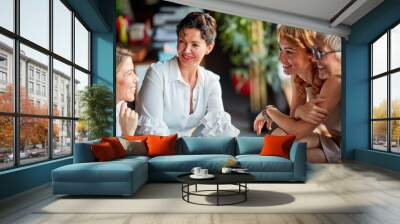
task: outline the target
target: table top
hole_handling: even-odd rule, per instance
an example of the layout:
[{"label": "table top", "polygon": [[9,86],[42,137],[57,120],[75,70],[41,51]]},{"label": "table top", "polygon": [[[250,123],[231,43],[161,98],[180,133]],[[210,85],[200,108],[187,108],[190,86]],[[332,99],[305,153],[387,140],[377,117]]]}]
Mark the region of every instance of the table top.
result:
[{"label": "table top", "polygon": [[246,183],[251,182],[255,180],[254,176],[248,173],[235,173],[231,172],[233,173],[225,173],[227,174],[219,173],[211,173],[215,176],[214,178],[206,179],[194,179],[189,176],[193,173],[188,173],[177,176],[177,180],[183,183],[190,184],[227,184]]}]

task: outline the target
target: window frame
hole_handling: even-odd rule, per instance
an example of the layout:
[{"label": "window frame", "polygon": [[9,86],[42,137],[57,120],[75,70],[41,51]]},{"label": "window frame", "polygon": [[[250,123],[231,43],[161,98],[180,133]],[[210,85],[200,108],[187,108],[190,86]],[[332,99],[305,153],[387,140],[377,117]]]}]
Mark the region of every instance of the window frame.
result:
[{"label": "window frame", "polygon": [[[391,83],[392,75],[394,75],[400,71],[400,67],[395,68],[391,70],[391,50],[392,52],[391,43],[391,32],[393,28],[400,25],[400,21],[397,21],[380,34],[368,44],[369,48],[369,86],[369,126],[370,124],[369,132],[370,130],[369,139],[369,150],[384,152],[394,154],[400,154],[400,152],[396,152],[392,151],[392,121],[400,121],[400,117],[392,117],[392,107],[391,90],[392,92]],[[387,114],[386,118],[373,118],[373,81],[377,79],[382,77],[386,77],[387,93],[387,104],[386,106]],[[373,70],[373,44],[377,42],[382,36],[387,35],[387,64],[386,71],[382,73],[376,74],[374,77]],[[373,123],[375,121],[386,121],[387,130],[386,133],[387,136],[386,141],[386,151],[381,150],[374,148]]]},{"label": "window frame", "polygon": [[[14,16],[13,20],[14,32],[0,26],[0,35],[12,39],[14,45],[12,55],[13,59],[12,68],[14,83],[14,108],[13,112],[4,112],[0,111],[0,116],[9,117],[13,118],[13,150],[14,156],[13,166],[0,168],[0,172],[25,166],[27,166],[52,160],[73,156],[75,139],[75,124],[80,118],[75,116],[75,108],[71,107],[71,114],[63,117],[61,113],[59,116],[53,115],[53,70],[53,58],[71,67],[71,104],[74,105],[75,101],[75,90],[74,86],[75,78],[75,68],[83,73],[87,74],[89,78],[88,86],[92,86],[92,67],[91,56],[92,42],[91,44],[92,31],[80,16],[72,8],[65,0],[59,0],[71,13],[70,24],[71,22],[71,59],[68,59],[54,52],[53,45],[53,14],[53,0],[48,0],[49,6],[49,45],[48,49],[27,39],[20,35],[20,0],[14,0],[13,3]],[[20,68],[21,63],[20,58],[20,45],[22,44],[48,56],[48,72],[47,77],[48,81],[45,85],[45,94],[48,98],[48,111],[46,115],[21,113],[20,108],[20,89],[21,85]],[[21,164],[20,151],[20,118],[43,118],[47,119],[48,124],[47,149],[48,155],[38,162],[34,162]],[[67,155],[57,156],[53,155],[54,150],[53,143],[53,123],[58,120],[65,121],[70,121],[72,130],[70,143],[71,153]],[[88,32],[88,70],[75,63],[75,18],[79,21]],[[26,82],[32,81],[34,86],[34,92],[36,91],[35,86],[39,82],[43,86],[41,76],[43,71],[41,70],[39,74],[39,80],[36,80],[36,69],[33,70],[33,79],[30,79],[29,69],[31,65],[27,64]],[[41,90],[38,96],[42,97]]]}]

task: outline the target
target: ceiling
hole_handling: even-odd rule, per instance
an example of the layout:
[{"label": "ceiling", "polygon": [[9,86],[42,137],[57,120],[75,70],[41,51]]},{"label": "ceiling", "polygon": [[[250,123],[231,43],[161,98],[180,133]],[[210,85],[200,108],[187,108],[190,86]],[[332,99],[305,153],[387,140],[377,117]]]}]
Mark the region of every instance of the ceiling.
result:
[{"label": "ceiling", "polygon": [[346,38],[351,32],[351,25],[357,21],[363,16],[384,1],[382,0],[250,0],[197,0],[168,0],[168,1],[219,12],[263,20],[269,22],[311,29],[316,31],[338,35]]}]

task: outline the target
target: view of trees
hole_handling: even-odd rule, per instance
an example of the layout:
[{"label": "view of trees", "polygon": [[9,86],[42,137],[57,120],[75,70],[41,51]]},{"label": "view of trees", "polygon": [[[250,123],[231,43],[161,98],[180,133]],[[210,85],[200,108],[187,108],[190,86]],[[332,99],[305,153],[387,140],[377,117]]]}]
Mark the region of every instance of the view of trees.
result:
[{"label": "view of trees", "polygon": [[[387,133],[387,122],[385,121],[374,121],[373,124],[373,137],[375,141],[377,141],[381,140],[386,139]],[[385,100],[381,101],[379,105],[375,107],[373,107],[373,118],[386,118],[388,117],[387,108],[387,101]],[[400,122],[398,121],[392,121],[392,142],[398,142],[400,137]],[[392,102],[391,106],[392,108],[391,117],[396,117],[396,118],[400,117],[400,100],[396,99],[395,98]]]},{"label": "view of trees", "polygon": [[[48,144],[47,140],[48,136],[48,118],[42,118],[22,117],[20,120],[20,147],[23,151],[27,145],[36,145],[41,144],[43,148],[47,144]],[[12,117],[6,116],[0,116],[0,148],[10,148],[12,151],[13,143],[13,122]],[[38,105],[34,105],[34,103],[30,100],[27,92],[24,87],[20,87],[20,102],[21,108],[24,108],[24,113],[29,114],[47,114],[47,110],[48,108],[46,103]],[[0,104],[2,111],[13,112],[13,85],[9,85],[5,93],[0,94]],[[58,138],[60,129],[57,125],[53,125],[53,138]],[[59,114],[59,110],[55,110],[55,114]]]}]

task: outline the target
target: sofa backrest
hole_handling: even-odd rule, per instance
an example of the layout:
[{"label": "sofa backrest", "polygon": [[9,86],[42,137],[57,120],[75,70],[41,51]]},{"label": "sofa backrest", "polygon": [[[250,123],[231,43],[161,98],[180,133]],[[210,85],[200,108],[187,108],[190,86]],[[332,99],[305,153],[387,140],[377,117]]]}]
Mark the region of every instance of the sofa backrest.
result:
[{"label": "sofa backrest", "polygon": [[264,141],[264,137],[237,137],[236,140],[237,144],[236,145],[236,155],[251,154],[259,154],[263,146]]},{"label": "sofa backrest", "polygon": [[91,145],[100,143],[100,142],[99,138],[98,140],[89,141],[80,143],[75,143],[73,157],[73,163],[80,163],[91,162],[95,162],[96,160],[91,150]]},{"label": "sofa backrest", "polygon": [[200,154],[220,154],[235,155],[235,149],[236,147],[235,138],[229,137],[182,137],[180,142],[177,143],[177,154],[187,154],[191,155]]}]

